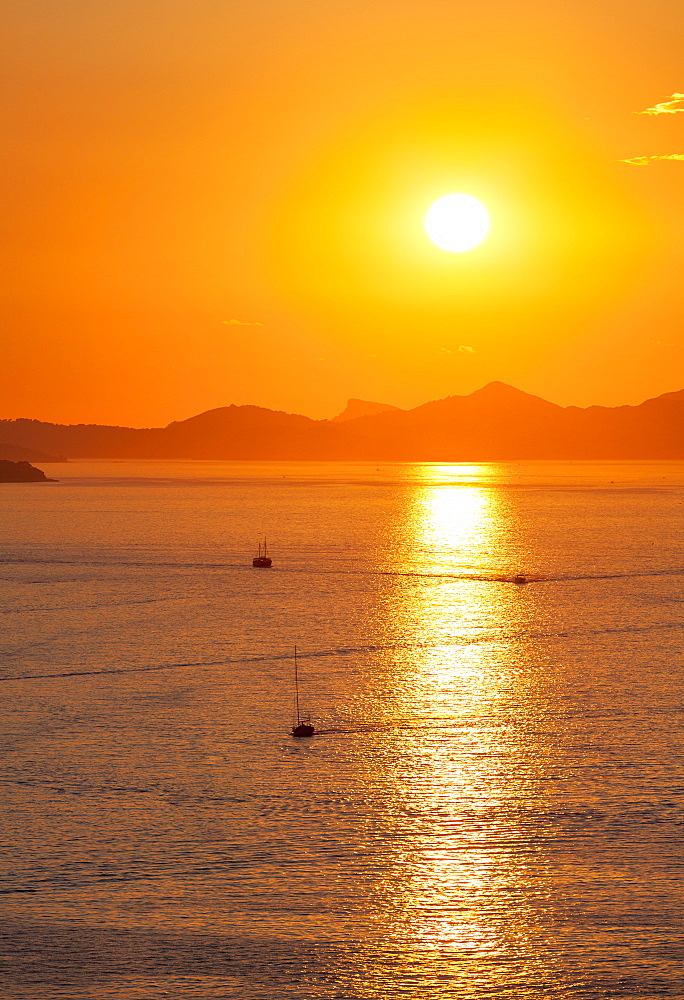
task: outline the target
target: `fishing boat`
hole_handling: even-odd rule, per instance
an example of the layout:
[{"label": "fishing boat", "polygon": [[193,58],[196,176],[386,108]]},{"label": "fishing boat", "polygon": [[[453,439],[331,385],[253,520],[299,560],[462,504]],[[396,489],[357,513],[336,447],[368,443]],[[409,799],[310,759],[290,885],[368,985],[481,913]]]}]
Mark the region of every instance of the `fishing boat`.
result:
[{"label": "fishing boat", "polygon": [[258,553],[253,559],[252,563],[253,567],[262,568],[270,568],[272,565],[272,561],[267,552],[266,540],[264,537],[263,548],[261,543],[258,544]]},{"label": "fishing boat", "polygon": [[291,730],[292,736],[297,738],[310,737],[315,734],[315,730],[309,715],[301,716],[299,704],[298,681],[297,647],[295,645],[294,652],[294,667],[295,689],[295,716]]}]

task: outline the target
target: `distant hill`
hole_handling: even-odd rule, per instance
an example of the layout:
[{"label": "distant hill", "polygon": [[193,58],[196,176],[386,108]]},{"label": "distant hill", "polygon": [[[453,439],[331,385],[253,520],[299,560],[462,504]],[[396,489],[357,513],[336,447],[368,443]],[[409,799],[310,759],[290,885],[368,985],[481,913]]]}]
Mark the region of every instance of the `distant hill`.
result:
[{"label": "distant hill", "polygon": [[332,418],[332,422],[343,422],[360,417],[369,416],[373,416],[386,411],[398,410],[399,408],[388,404],[366,401],[354,398],[350,398],[347,402],[345,409],[339,414]]},{"label": "distant hill", "polygon": [[0,439],[23,447],[63,452],[70,458],[241,459],[348,459],[358,457],[366,446],[329,420],[317,421],[307,417],[253,406],[231,406],[207,411],[183,421],[174,421],[166,427],[140,429],[101,425],[59,425],[24,418],[0,421]]},{"label": "distant hill", "polygon": [[54,482],[56,480],[48,479],[43,472],[24,461],[14,462],[12,461],[0,460],[0,483]]},{"label": "distant hill", "polygon": [[386,459],[425,461],[444,461],[541,459],[684,458],[684,391],[666,394],[636,406],[606,407],[561,407],[500,382],[492,382],[468,396],[454,396],[427,403],[412,410],[381,414],[352,421],[346,426],[359,438],[374,442],[377,454]]},{"label": "distant hill", "polygon": [[0,460],[36,462],[49,463],[62,463],[67,461],[66,457],[46,454],[32,449],[4,443],[0,441]]},{"label": "distant hill", "polygon": [[[318,420],[254,406],[230,406],[213,409],[163,428],[140,429],[95,425],[61,425],[26,419],[0,421],[0,440],[12,446],[81,458],[231,459],[438,461],[486,461],[528,459],[684,459],[684,391],[666,393],[635,406],[605,407],[562,407],[500,382],[492,382],[468,396],[449,396],[406,411],[383,405],[350,400],[349,415],[341,420]],[[378,411],[353,416],[353,403],[382,408]]]}]

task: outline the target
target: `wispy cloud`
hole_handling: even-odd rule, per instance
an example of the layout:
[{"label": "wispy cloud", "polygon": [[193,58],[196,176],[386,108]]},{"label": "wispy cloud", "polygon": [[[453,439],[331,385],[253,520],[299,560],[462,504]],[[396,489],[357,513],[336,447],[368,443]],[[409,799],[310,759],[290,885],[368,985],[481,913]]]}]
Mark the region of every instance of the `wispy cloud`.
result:
[{"label": "wispy cloud", "polygon": [[[457,349],[458,353],[463,353],[470,354],[475,353],[475,348],[465,345],[460,345]],[[452,355],[456,352],[455,351],[444,347],[439,349],[439,353],[443,354]]]},{"label": "wispy cloud", "polygon": [[222,323],[225,325],[252,326],[263,326],[263,323],[256,321],[253,322],[249,321],[242,321],[237,319],[223,320]]},{"label": "wispy cloud", "polygon": [[668,99],[642,111],[636,112],[638,114],[648,115],[675,114],[684,112],[684,93],[674,93]]},{"label": "wispy cloud", "polygon": [[674,154],[668,154],[644,156],[639,156],[621,160],[619,161],[630,165],[645,166],[655,161],[663,161],[667,160],[680,161],[684,161],[684,154],[672,153]]}]

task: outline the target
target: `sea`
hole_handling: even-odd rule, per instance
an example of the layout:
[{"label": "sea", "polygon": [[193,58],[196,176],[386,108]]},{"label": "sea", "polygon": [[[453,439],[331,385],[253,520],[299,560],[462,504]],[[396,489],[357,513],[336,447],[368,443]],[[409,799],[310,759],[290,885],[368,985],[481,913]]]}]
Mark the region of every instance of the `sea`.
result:
[{"label": "sea", "polygon": [[[43,468],[57,483],[0,485],[0,797],[0,996],[5,1000],[202,998],[364,1000],[684,998],[684,462],[398,464],[75,461]],[[301,709],[318,731],[310,740],[291,737],[296,646]],[[251,560],[266,537],[273,568],[254,569]]]}]

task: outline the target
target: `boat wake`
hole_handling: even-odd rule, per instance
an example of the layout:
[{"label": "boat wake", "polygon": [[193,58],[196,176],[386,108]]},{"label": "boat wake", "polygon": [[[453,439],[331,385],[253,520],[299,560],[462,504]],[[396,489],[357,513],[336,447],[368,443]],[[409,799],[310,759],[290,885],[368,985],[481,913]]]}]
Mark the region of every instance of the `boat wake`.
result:
[{"label": "boat wake", "polygon": [[[272,568],[273,575],[292,574],[315,576],[382,577],[436,580],[448,580],[478,583],[527,584],[557,583],[581,581],[673,577],[684,576],[684,567],[674,567],[606,573],[517,573],[459,571],[422,571],[406,569],[372,569],[340,567],[330,567],[323,569],[318,566],[299,565]],[[250,569],[242,563],[194,561],[190,562],[105,560],[75,560],[40,558],[6,558],[0,558],[0,565],[90,567],[116,569],[120,567],[147,569],[174,569],[182,572],[195,570],[223,572],[243,572]],[[182,598],[163,597],[151,600],[178,600]],[[21,582],[42,583],[47,582],[41,579]],[[16,578],[6,577],[7,582],[17,583]]]},{"label": "boat wake", "polygon": [[[521,642],[529,641],[548,642],[585,637],[611,635],[634,635],[684,630],[684,621],[671,622],[661,622],[643,626],[627,625],[616,627],[567,629],[559,632],[526,631],[487,633],[475,636],[459,636],[432,642],[403,641],[339,647],[297,654],[300,659],[315,659],[371,656],[377,653],[420,650],[459,648],[483,644]],[[229,658],[205,661],[194,661],[82,670],[70,670],[51,673],[15,674],[0,677],[0,682],[44,680],[67,678],[130,674],[192,669],[206,670],[233,665],[237,666],[261,663],[279,663],[292,660],[292,654],[285,653]]]}]

